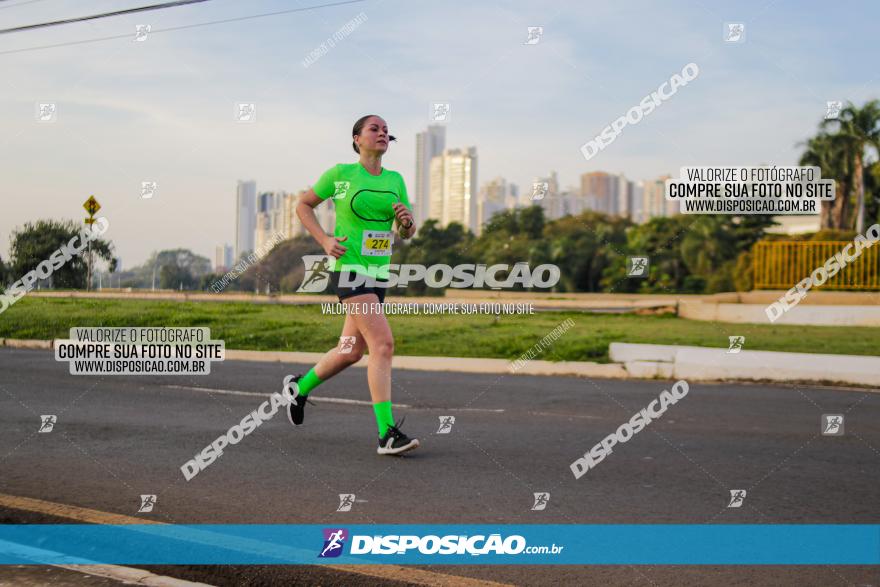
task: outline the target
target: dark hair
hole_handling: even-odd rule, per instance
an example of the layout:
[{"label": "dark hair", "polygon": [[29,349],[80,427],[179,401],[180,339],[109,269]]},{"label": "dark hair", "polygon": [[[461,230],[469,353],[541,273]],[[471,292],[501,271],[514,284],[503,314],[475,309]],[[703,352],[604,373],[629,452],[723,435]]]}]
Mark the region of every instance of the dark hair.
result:
[{"label": "dark hair", "polygon": [[[371,114],[362,117],[356,121],[353,127],[352,136],[360,136],[362,130],[368,119],[372,117],[378,117],[380,116]],[[360,152],[358,146],[353,139],[352,144],[353,149],[356,153]],[[388,135],[389,142],[396,141],[396,137],[392,135]]]}]

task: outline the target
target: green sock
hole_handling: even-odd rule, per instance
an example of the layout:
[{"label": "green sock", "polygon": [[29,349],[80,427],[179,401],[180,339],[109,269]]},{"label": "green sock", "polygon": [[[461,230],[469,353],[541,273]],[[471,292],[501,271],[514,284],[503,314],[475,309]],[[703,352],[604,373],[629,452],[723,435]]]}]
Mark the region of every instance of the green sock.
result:
[{"label": "green sock", "polygon": [[380,437],[383,437],[387,431],[389,426],[395,425],[392,414],[392,401],[383,401],[385,402],[374,403],[373,407],[377,422],[379,434]]},{"label": "green sock", "polygon": [[311,390],[315,388],[323,382],[317,375],[314,368],[311,368],[298,382],[299,395],[303,396],[307,396]]}]

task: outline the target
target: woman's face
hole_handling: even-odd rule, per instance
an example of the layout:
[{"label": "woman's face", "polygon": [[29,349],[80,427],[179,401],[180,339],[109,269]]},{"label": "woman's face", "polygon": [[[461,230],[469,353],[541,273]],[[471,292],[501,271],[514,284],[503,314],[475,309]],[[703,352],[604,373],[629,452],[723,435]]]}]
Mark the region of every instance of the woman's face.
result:
[{"label": "woman's face", "polygon": [[381,117],[375,116],[371,116],[366,122],[361,131],[361,134],[354,137],[356,143],[361,151],[378,151],[381,155],[387,151],[389,138],[387,124]]}]

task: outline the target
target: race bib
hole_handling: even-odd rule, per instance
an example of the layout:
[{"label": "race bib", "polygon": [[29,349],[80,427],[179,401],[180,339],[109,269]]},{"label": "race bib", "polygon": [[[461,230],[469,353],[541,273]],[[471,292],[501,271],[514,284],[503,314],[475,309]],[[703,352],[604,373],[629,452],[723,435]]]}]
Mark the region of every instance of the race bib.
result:
[{"label": "race bib", "polygon": [[393,231],[369,231],[365,230],[363,233],[361,254],[364,256],[388,256],[392,254]]}]

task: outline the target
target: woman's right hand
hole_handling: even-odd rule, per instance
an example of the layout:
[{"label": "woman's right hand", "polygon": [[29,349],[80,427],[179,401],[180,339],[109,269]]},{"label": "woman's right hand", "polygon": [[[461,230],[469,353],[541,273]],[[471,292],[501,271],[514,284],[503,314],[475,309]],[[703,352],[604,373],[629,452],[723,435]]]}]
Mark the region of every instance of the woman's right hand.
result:
[{"label": "woman's right hand", "polygon": [[345,242],[348,236],[336,237],[328,234],[321,244],[326,254],[337,259],[341,257],[346,251],[346,248],[339,243]]}]

